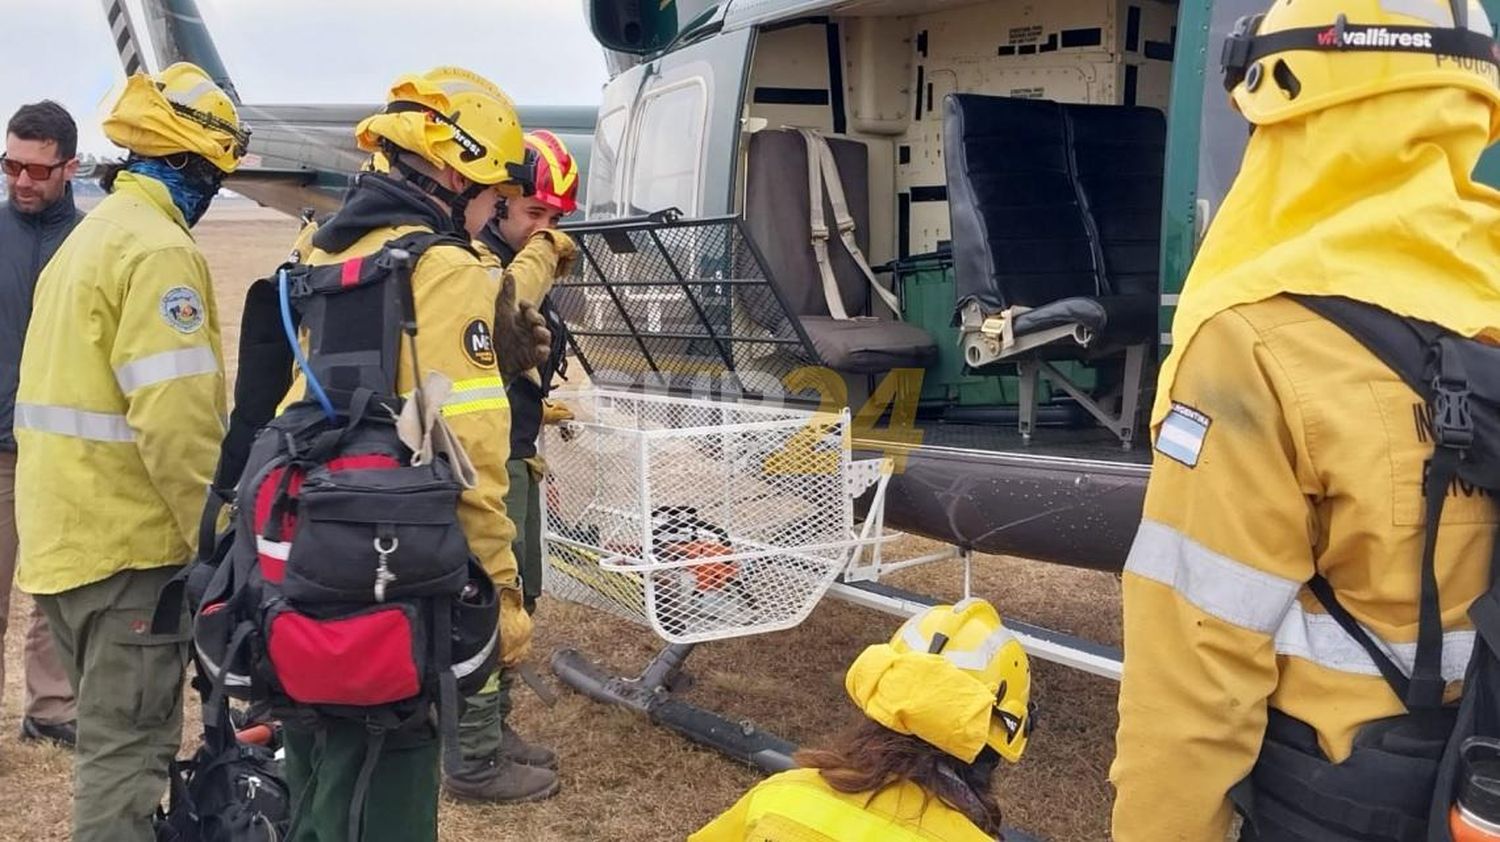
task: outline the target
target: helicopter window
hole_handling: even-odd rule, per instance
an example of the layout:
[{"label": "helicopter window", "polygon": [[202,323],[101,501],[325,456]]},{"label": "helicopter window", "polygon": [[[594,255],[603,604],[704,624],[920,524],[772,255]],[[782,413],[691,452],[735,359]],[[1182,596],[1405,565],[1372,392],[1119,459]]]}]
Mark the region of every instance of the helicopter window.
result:
[{"label": "helicopter window", "polygon": [[592,148],[592,157],[588,172],[587,196],[589,203],[589,217],[610,218],[618,215],[615,183],[619,154],[625,128],[628,122],[628,108],[619,107],[601,116],[598,121]]},{"label": "helicopter window", "polygon": [[691,217],[698,212],[698,199],[707,103],[707,86],[702,78],[693,77],[647,93],[641,101],[637,138],[651,138],[650,144],[639,144],[634,148],[631,166],[630,195],[630,215],[645,214],[676,207]]}]

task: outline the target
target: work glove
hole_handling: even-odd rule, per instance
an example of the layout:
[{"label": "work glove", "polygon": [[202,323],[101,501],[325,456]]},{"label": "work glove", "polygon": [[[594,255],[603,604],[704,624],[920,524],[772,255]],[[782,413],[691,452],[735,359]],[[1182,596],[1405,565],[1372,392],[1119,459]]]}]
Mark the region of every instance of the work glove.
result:
[{"label": "work glove", "polygon": [[529,302],[517,301],[515,280],[508,271],[503,274],[501,290],[496,300],[494,324],[499,371],[504,378],[510,379],[538,366],[549,357],[551,349],[551,333],[546,326],[546,320],[537,307]]},{"label": "work glove", "polygon": [[554,274],[554,278],[560,278],[569,274],[577,258],[577,247],[572,238],[562,231],[554,229],[544,229],[533,233],[530,239],[534,240],[541,238],[548,240],[552,245],[557,257],[556,269]]},{"label": "work glove", "polygon": [[565,403],[545,398],[542,403],[542,421],[544,425],[552,425],[575,419],[574,413]]}]

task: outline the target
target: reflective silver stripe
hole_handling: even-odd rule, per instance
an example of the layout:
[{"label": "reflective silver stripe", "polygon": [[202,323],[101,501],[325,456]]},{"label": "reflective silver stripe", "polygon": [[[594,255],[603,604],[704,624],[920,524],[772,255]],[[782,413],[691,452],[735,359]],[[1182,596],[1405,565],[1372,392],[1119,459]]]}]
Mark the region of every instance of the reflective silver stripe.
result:
[{"label": "reflective silver stripe", "polygon": [[443,406],[453,406],[486,399],[507,399],[506,389],[502,386],[498,387],[473,388],[454,392],[444,401]]},{"label": "reflective silver stripe", "polygon": [[163,96],[169,100],[183,106],[195,108],[195,102],[203,95],[218,89],[217,85],[212,81],[206,80],[185,91],[171,92],[163,91]]},{"label": "reflective silver stripe", "polygon": [[[1333,670],[1377,677],[1380,672],[1367,652],[1327,614],[1306,611],[1296,597],[1303,584],[1261,571],[1210,550],[1163,523],[1147,520],[1142,523],[1126,564],[1126,571],[1166,585],[1205,613],[1240,627],[1274,636],[1276,654],[1300,658]],[[1472,629],[1446,632],[1443,637],[1442,672],[1445,681],[1462,680],[1476,638]],[[1415,658],[1416,642],[1393,644],[1366,630],[1409,675]]]},{"label": "reflective silver stripe", "polygon": [[105,442],[134,442],[135,436],[124,415],[85,411],[66,407],[19,403],[15,405],[14,424],[16,428]]},{"label": "reflective silver stripe", "polygon": [[128,394],[138,389],[173,379],[218,372],[218,362],[212,348],[207,345],[164,352],[140,358],[116,367],[115,376],[122,392]]},{"label": "reflective silver stripe", "polygon": [[[973,671],[983,671],[1004,645],[1015,639],[1008,629],[1002,627],[996,629],[975,647],[968,650],[959,650],[950,644],[945,646],[940,654],[958,668]],[[901,631],[903,640],[910,649],[917,652],[928,652],[932,642],[923,635],[919,627],[919,621],[924,615],[920,614],[907,620]],[[952,607],[953,613],[960,613],[971,600],[962,600]]]},{"label": "reflective silver stripe", "polygon": [[1301,583],[1265,572],[1211,550],[1170,527],[1155,521],[1143,520],[1127,559],[1125,570],[1168,586],[1201,610],[1221,620],[1254,631],[1270,634],[1280,626],[1301,587]]},{"label": "reflective silver stripe", "polygon": [[288,560],[291,542],[279,542],[271,541],[261,536],[256,536],[256,542],[257,552],[270,558],[284,561]]},{"label": "reflective silver stripe", "polygon": [[[212,660],[200,644],[195,640],[194,647],[199,657],[199,661],[205,668],[209,674],[210,679],[217,680],[222,670],[220,666]],[[225,675],[225,685],[232,686],[249,687],[251,684],[249,676],[230,672]]]},{"label": "reflective silver stripe", "polygon": [[455,676],[459,678],[465,677],[477,670],[485,660],[495,649],[498,638],[498,632],[492,634],[484,647],[472,657],[461,662],[453,664],[451,669]]},{"label": "reflective silver stripe", "polygon": [[[1328,614],[1308,612],[1299,603],[1295,603],[1275,633],[1275,650],[1277,654],[1300,658],[1333,670],[1371,676],[1380,676],[1378,668],[1367,652]],[[1443,635],[1441,672],[1445,681],[1457,681],[1463,678],[1475,640],[1475,632],[1471,630],[1448,631]],[[1416,650],[1416,642],[1394,644],[1383,640],[1366,628],[1367,632],[1409,676],[1413,668]]]}]

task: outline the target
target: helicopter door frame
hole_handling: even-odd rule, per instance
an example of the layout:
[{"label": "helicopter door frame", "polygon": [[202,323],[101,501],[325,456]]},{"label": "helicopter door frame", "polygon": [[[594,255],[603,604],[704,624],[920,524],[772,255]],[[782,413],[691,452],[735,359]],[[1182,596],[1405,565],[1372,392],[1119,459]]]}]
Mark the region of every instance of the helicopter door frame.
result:
[{"label": "helicopter door frame", "polygon": [[[740,107],[748,77],[754,30],[724,33],[674,50],[621,74],[607,85],[603,102],[612,111],[624,104],[622,93],[629,97],[627,122],[613,176],[612,208],[606,210],[590,203],[589,220],[650,215],[674,207],[690,218],[732,213],[735,188],[735,165],[740,145]],[[631,204],[640,156],[661,143],[643,142],[653,102],[694,85],[701,85],[702,123],[696,151],[696,184],[692,192],[662,207],[633,208]]]}]

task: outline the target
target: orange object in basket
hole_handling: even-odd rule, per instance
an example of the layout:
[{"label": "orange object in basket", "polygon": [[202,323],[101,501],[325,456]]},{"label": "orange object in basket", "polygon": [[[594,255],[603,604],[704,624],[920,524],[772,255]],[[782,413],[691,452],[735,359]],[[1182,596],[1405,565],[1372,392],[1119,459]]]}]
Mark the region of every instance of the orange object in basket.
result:
[{"label": "orange object in basket", "polygon": [[[724,586],[738,574],[738,565],[734,562],[711,562],[687,567],[694,577],[696,591],[706,591],[716,589]],[[668,551],[675,559],[697,559],[733,555],[733,549],[725,543],[714,541],[690,541],[671,544]]]}]

